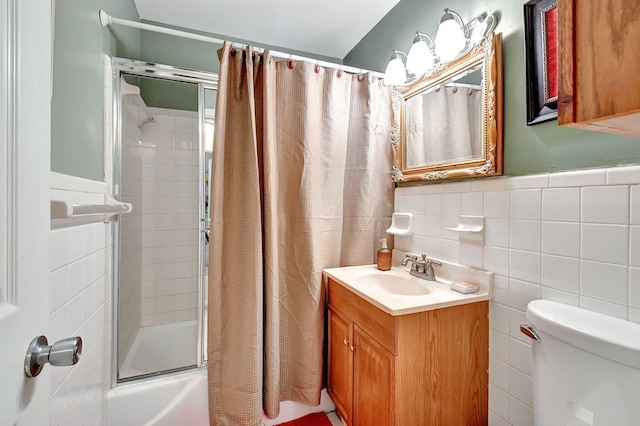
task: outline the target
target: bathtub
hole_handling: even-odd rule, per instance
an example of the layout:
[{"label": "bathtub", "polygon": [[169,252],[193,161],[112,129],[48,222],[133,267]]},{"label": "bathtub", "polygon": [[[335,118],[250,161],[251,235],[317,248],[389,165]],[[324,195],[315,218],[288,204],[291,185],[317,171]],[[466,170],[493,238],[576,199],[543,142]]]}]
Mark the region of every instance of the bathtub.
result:
[{"label": "bathtub", "polygon": [[139,329],[129,350],[119,370],[119,378],[125,378],[158,372],[193,366],[197,365],[197,321],[193,320],[166,324],[143,327]]},{"label": "bathtub", "polygon": [[199,368],[187,372],[122,384],[109,391],[107,395],[107,426],[209,426],[208,407],[207,373],[206,368]]},{"label": "bathtub", "polygon": [[[107,426],[192,426],[209,425],[208,416],[208,406],[207,373],[206,368],[196,368],[179,373],[166,374],[121,384],[107,393]],[[145,327],[139,329],[120,369],[120,377],[124,378],[165,371],[174,370],[197,364],[197,321],[186,321]]]}]

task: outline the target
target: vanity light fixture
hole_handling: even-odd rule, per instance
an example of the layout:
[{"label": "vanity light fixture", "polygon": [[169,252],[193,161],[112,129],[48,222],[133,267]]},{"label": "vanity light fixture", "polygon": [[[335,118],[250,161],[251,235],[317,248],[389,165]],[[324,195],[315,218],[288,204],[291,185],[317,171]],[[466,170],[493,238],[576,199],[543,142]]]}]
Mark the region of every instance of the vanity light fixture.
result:
[{"label": "vanity light fixture", "polygon": [[426,73],[434,67],[436,60],[434,49],[434,43],[430,36],[424,33],[417,31],[407,57],[406,69],[408,73],[418,76]]},{"label": "vanity light fixture", "polygon": [[[417,31],[408,55],[401,51],[395,49],[386,68],[384,81],[384,85],[404,86],[412,84],[440,63],[448,63],[458,58],[463,54],[470,50],[472,46],[478,43],[495,29],[497,21],[494,15],[482,16],[476,18],[466,25],[458,13],[446,8],[441,18],[437,33],[434,41],[428,34]],[[406,57],[406,68],[403,61],[402,56]]]},{"label": "vanity light fixture", "polygon": [[453,59],[468,46],[469,35],[467,29],[460,15],[451,9],[445,8],[443,16],[441,17],[435,40],[435,52],[443,61],[447,61]]},{"label": "vanity light fixture", "polygon": [[384,84],[398,86],[402,85],[406,82],[407,78],[407,74],[405,66],[401,55],[408,56],[403,52],[395,49],[386,68],[385,73]]}]

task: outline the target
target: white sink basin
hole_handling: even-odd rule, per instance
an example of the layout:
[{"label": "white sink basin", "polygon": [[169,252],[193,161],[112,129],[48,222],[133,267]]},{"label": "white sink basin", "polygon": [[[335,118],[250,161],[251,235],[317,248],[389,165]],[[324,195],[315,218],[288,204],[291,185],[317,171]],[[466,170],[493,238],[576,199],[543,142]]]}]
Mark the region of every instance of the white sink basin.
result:
[{"label": "white sink basin", "polygon": [[[429,281],[410,275],[408,271],[401,267],[395,266],[388,271],[379,271],[375,265],[365,265],[324,269],[324,276],[329,278],[358,295],[390,315],[401,315],[486,300],[490,300],[490,291],[492,280],[492,273],[440,261],[444,265],[436,270],[437,281]],[[469,294],[461,294],[450,289],[449,283],[463,281],[477,284],[480,288],[478,292]]]},{"label": "white sink basin", "polygon": [[408,272],[400,273],[394,270],[388,271],[371,270],[363,273],[357,276],[356,280],[366,286],[389,294],[404,296],[424,296],[433,293],[433,288],[428,285],[427,281],[411,276]]}]

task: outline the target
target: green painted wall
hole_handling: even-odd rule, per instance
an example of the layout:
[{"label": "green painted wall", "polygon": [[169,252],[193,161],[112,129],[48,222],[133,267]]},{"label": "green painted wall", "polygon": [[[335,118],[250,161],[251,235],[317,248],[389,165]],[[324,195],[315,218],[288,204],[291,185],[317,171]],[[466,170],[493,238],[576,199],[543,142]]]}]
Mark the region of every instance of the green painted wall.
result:
[{"label": "green painted wall", "polygon": [[102,28],[98,18],[98,10],[103,8],[109,13],[122,18],[138,20],[138,15],[132,0],[56,0],[55,19],[53,75],[51,162],[51,170],[57,172],[99,181],[104,181],[104,109],[103,105],[104,77],[103,55],[137,58],[140,44],[139,31],[126,28]]},{"label": "green painted wall", "polygon": [[500,18],[496,32],[503,32],[505,143],[504,171],[506,175],[519,175],[640,163],[640,138],[632,138],[558,127],[556,121],[530,126],[526,126],[526,108],[523,7],[525,1],[503,0],[475,0],[470,2],[462,0],[403,0],[344,58],[345,64],[383,72],[393,50],[398,49],[407,52],[416,30],[426,32],[434,38],[439,20],[445,7],[456,10],[466,22],[485,12],[494,13]]},{"label": "green painted wall", "polygon": [[[141,31],[141,48],[140,59],[150,62],[218,73],[219,69],[219,63],[217,52],[221,45],[181,38],[149,31]],[[197,92],[192,88],[181,86],[177,86],[173,88],[167,88],[158,81],[146,79],[141,84],[141,94],[148,106],[167,108],[197,110]],[[215,34],[201,32],[145,21],[147,23],[190,32],[220,39],[225,39],[240,43],[252,43],[251,41]],[[290,51],[289,49],[271,46],[256,42],[254,45],[280,51]],[[332,62],[342,62],[338,59],[321,56],[312,56],[315,58]],[[291,51],[295,55],[310,56],[307,52]]]}]

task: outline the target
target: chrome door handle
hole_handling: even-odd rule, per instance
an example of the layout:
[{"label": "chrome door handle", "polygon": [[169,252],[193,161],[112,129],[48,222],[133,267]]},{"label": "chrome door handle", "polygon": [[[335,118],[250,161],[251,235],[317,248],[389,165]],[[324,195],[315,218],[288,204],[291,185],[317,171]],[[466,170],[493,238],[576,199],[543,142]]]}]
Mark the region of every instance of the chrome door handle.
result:
[{"label": "chrome door handle", "polygon": [[49,346],[46,336],[39,336],[34,338],[29,346],[25,359],[24,369],[26,377],[30,378],[35,377],[40,374],[45,364],[49,363],[53,366],[66,366],[75,365],[79,360],[82,350],[82,339],[79,337],[73,337],[61,340]]}]

